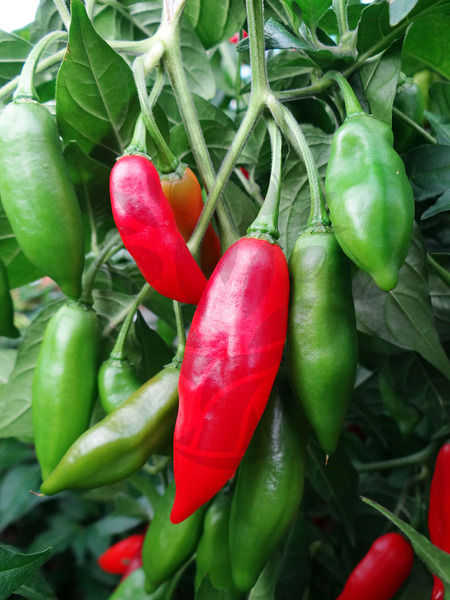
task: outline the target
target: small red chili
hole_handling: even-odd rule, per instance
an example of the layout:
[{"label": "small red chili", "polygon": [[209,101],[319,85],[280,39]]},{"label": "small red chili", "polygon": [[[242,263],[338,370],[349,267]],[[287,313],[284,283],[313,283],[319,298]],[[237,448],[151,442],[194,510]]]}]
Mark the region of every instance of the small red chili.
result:
[{"label": "small red chili", "polygon": [[144,534],[134,534],[116,543],[106,550],[98,559],[99,566],[105,571],[112,574],[131,574],[130,566],[134,566],[133,570],[140,565],[135,566],[140,559],[142,564],[141,556],[144,538]]}]

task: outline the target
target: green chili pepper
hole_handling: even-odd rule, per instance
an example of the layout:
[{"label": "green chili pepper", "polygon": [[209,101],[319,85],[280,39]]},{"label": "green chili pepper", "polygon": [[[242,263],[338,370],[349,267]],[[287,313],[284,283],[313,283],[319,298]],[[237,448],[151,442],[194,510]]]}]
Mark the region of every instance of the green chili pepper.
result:
[{"label": "green chili pepper", "polygon": [[335,134],[332,142],[325,183],[327,200],[334,231],[340,245],[349,258],[361,269],[369,274],[380,288],[387,291],[397,286],[399,269],[403,265],[409,249],[414,217],[414,197],[402,160],[393,148],[393,134],[388,126],[363,112],[346,80],[339,76],[338,81],[342,87],[347,110],[347,118]]},{"label": "green chili pepper", "polygon": [[316,434],[322,448],[327,455],[335,451],[354,385],[357,365],[357,337],[355,312],[352,295],[351,264],[341,249],[330,226],[311,227],[299,236],[289,261],[291,283],[288,328],[288,342],[287,359],[292,385]]},{"label": "green chili pepper", "polygon": [[100,367],[98,375],[98,381],[99,397],[102,405],[106,413],[109,413],[122,404],[135,392],[139,389],[142,383],[130,361],[126,358],[117,358],[110,356]]},{"label": "green chili pepper", "polygon": [[195,587],[197,591],[200,586],[203,578],[207,575],[215,588],[229,591],[230,598],[242,598],[242,592],[236,589],[231,574],[231,567],[230,550],[228,542],[229,534],[229,524],[232,496],[229,492],[221,491],[213,499],[205,514],[203,532],[196,551],[196,570]]},{"label": "green chili pepper", "polygon": [[81,278],[84,266],[84,235],[81,211],[74,188],[68,174],[54,117],[47,108],[36,101],[32,78],[37,58],[53,34],[34,47],[25,65],[23,75],[15,94],[13,102],[7,105],[0,115],[0,192],[4,209],[18,242],[24,253],[33,264],[54,280],[69,298],[78,299],[81,293]]},{"label": "green chili pepper", "polygon": [[[425,104],[422,92],[418,84],[411,78],[401,73],[399,79],[396,94],[394,99],[393,106],[415,123],[420,125],[422,122]],[[403,119],[394,111],[392,117],[392,128],[394,136],[394,147],[397,152],[403,153],[410,149],[417,136],[415,129]]]},{"label": "green chili pepper", "polygon": [[14,311],[12,299],[10,294],[7,271],[3,262],[0,257],[0,336],[4,336],[12,338],[17,338],[20,334],[14,324]]},{"label": "green chili pepper", "polygon": [[233,581],[239,589],[246,591],[253,587],[267,562],[287,531],[299,507],[303,494],[306,454],[306,436],[303,418],[294,402],[288,385],[284,384],[280,390],[274,389],[266,409],[256,430],[249,447],[239,467],[236,485],[233,496],[230,519],[230,555]]},{"label": "green chili pepper", "polygon": [[48,477],[70,446],[88,428],[96,393],[96,376],[99,339],[99,331],[96,313],[87,305],[80,303],[69,303],[61,307],[48,323],[40,349],[33,379],[32,394],[32,412],[36,451],[44,479]]},{"label": "green chili pepper", "polygon": [[103,419],[80,436],[70,448],[52,473],[41,486],[42,493],[49,495],[57,493],[65,489],[89,489],[111,484],[121,480],[135,472],[144,465],[148,458],[169,440],[173,433],[178,403],[178,390],[179,368],[169,365],[142,386],[122,404]]},{"label": "green chili pepper", "polygon": [[170,520],[170,514],[175,495],[175,484],[173,481],[166,489],[164,494],[160,499],[155,509],[155,513],[147,531],[142,551],[143,565],[146,578],[146,593],[151,593],[176,573],[190,558],[194,553],[201,535],[204,515],[207,505],[203,505],[181,523],[173,524]]}]

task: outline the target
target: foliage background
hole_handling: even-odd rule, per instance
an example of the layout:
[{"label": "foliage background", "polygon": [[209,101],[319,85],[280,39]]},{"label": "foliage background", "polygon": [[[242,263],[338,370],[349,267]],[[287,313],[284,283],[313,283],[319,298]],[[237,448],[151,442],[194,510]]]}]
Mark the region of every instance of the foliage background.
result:
[{"label": "foliage background", "polygon": [[[306,491],[301,508],[284,546],[283,561],[267,572],[252,597],[335,599],[349,573],[375,538],[391,528],[389,521],[359,500],[360,494],[377,501],[427,536],[426,519],[430,479],[437,450],[449,436],[450,260],[449,208],[450,204],[450,5],[442,0],[399,0],[347,5],[351,36],[335,47],[339,32],[332,1],[265,0],[267,68],[273,91],[301,90],[289,96],[288,106],[302,125],[320,172],[324,176],[332,135],[342,120],[342,103],[336,90],[330,87],[313,95],[300,91],[332,68],[346,73],[365,109],[395,128],[398,118],[392,111],[400,70],[420,82],[426,108],[422,124],[429,137],[417,133],[402,154],[416,197],[416,224],[413,241],[396,290],[388,293],[378,290],[364,273],[355,271],[353,283],[358,325],[360,362],[353,400],[337,454],[331,457],[327,466],[313,436],[309,437]],[[77,598],[101,600],[110,596],[118,578],[102,573],[95,560],[112,542],[144,527],[151,515],[155,493],[163,484],[156,456],[145,469],[118,485],[82,493],[66,492],[54,498],[40,498],[28,490],[39,490],[40,474],[33,449],[30,412],[32,375],[45,325],[63,301],[60,291],[26,260],[0,208],[0,253],[7,267],[22,337],[18,340],[0,339],[0,527],[2,543],[32,557],[25,559],[0,554],[0,582],[8,580],[8,560],[19,560],[24,583],[16,593],[28,599]],[[139,107],[130,66],[134,56],[120,42],[145,39],[155,32],[160,21],[161,3],[129,0],[86,2],[92,25],[80,0],[73,0],[78,7],[70,29],[70,55],[61,44],[49,48],[37,81],[38,96],[55,113],[87,227],[86,248],[89,263],[114,229],[109,203],[108,185],[109,171],[130,140]],[[205,140],[215,169],[219,168],[245,112],[250,90],[248,39],[236,46],[227,39],[245,26],[245,6],[241,0],[218,2],[188,0],[182,31],[182,57]],[[268,184],[270,150],[264,124],[258,122],[236,164],[249,170],[249,182],[235,169],[223,192],[236,229],[243,235],[257,211]],[[144,281],[126,252],[120,252],[102,269],[96,281],[95,307],[101,318],[104,337],[103,357],[108,355],[120,322]],[[129,337],[129,350],[144,378],[156,373],[175,346],[175,325],[170,302],[155,294],[148,300]],[[0,32],[0,99],[5,104],[10,100],[11,86],[33,44],[50,30],[65,28],[52,0],[41,0],[34,22],[17,33]],[[303,163],[285,142],[280,215],[280,244],[288,257],[309,214],[309,186]],[[167,80],[154,111],[157,121],[174,154],[195,169],[195,163],[173,92]],[[430,596],[431,576],[421,560],[416,560],[412,575],[397,597],[412,600]],[[192,598],[193,565],[184,572],[174,598]],[[194,309],[182,307],[187,325]],[[398,134],[394,143],[400,149],[402,140]],[[93,420],[103,416],[99,407]]]}]

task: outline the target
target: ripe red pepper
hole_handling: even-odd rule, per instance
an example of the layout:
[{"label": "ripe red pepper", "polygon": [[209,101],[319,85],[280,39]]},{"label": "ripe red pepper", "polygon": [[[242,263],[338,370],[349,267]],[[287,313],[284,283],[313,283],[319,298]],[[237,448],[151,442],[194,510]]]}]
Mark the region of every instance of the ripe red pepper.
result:
[{"label": "ripe red pepper", "polygon": [[154,289],[162,295],[180,302],[198,304],[206,284],[206,279],[190,252],[181,234],[177,228],[175,218],[162,189],[158,172],[150,160],[143,155],[127,155],[120,158],[113,167],[110,179],[110,191],[113,214],[116,224],[125,246],[132,256],[145,279]]},{"label": "ripe red pepper", "polygon": [[[428,524],[430,539],[433,544],[444,551],[450,553],[450,442],[442,446],[438,454],[435,467],[430,490],[430,495],[428,519]],[[443,600],[444,596],[444,588],[442,582],[437,576],[433,575],[433,587],[431,600]]]},{"label": "ripe red pepper", "polygon": [[134,534],[116,543],[106,550],[98,559],[99,566],[105,571],[112,574],[119,574],[123,575],[131,573],[130,567],[133,566],[133,570],[142,565],[142,548],[145,534]]},{"label": "ripe red pepper", "polygon": [[172,523],[178,523],[186,518],[218,492],[233,475],[243,456],[265,407],[281,360],[286,337],[289,293],[289,277],[286,259],[281,249],[269,236],[252,234],[256,236],[242,238],[230,247],[220,260],[207,286],[194,316],[188,337],[179,382],[180,402],[174,437],[174,470],[176,485],[176,495],[171,517]]},{"label": "ripe red pepper", "polygon": [[[196,226],[204,207],[200,185],[195,175],[189,167],[186,167],[181,177],[174,173],[167,176],[162,175],[161,182],[163,191],[171,206],[178,229],[187,243]],[[207,278],[211,275],[221,256],[221,251],[220,240],[210,222],[202,241],[200,262],[202,270]]]},{"label": "ripe red pepper", "polygon": [[414,557],[411,545],[404,537],[397,533],[389,533],[378,538],[372,545],[367,553],[354,569],[348,578],[344,588],[336,600],[390,600],[409,576],[412,568]]}]

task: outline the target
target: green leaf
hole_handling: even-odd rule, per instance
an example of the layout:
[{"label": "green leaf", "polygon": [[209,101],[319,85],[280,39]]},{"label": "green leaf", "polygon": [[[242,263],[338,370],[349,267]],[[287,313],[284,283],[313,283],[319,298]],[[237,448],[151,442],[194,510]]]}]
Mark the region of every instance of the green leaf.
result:
[{"label": "green leaf", "polygon": [[399,282],[396,288],[388,293],[380,290],[369,276],[359,270],[353,281],[353,289],[358,329],[363,332],[383,339],[397,346],[417,352],[450,379],[450,363],[440,342],[435,326],[428,287],[426,259],[426,251],[418,228],[416,226],[407,260],[400,270]]},{"label": "green leaf", "polygon": [[232,36],[235,33],[241,29],[246,17],[244,3],[239,0],[223,0],[219,3],[208,0],[189,0],[186,7],[187,15],[195,29],[197,34],[205,48],[209,49]]},{"label": "green leaf", "polygon": [[26,514],[30,512],[41,500],[38,496],[32,493],[32,490],[39,490],[41,481],[39,464],[34,463],[32,464],[22,464],[14,467],[5,474],[2,475],[0,486],[0,531],[4,530],[7,526],[17,521]]},{"label": "green leaf", "polygon": [[436,140],[439,145],[443,145],[450,146],[450,117],[439,115],[425,111],[424,114],[427,120],[428,120],[436,135]]},{"label": "green leaf", "polygon": [[122,153],[130,139],[139,108],[131,68],[95,31],[80,0],[73,0],[68,51],[58,74],[56,95],[57,105],[57,117],[62,137],[65,141],[76,140],[86,154],[90,154],[96,146],[100,146],[101,150],[114,156]]},{"label": "green leaf", "polygon": [[14,366],[17,354],[17,351],[12,349],[0,349],[0,388],[8,382],[8,381]]},{"label": "green leaf", "polygon": [[429,94],[434,103],[437,107],[439,113],[444,116],[450,118],[450,82],[439,81],[432,84],[429,89]]},{"label": "green leaf", "polygon": [[401,157],[404,161],[408,177],[411,183],[416,201],[420,201],[432,198],[445,193],[450,187],[450,147],[443,145],[428,145],[415,148]]},{"label": "green leaf", "polygon": [[382,54],[366,62],[363,67],[359,71],[365,94],[370,106],[370,110],[375,118],[386,123],[390,128],[392,119],[392,107],[397,87],[397,82],[401,67],[401,44],[395,43]]},{"label": "green leaf", "polygon": [[41,572],[38,571],[31,576],[15,593],[27,599],[25,600],[57,600],[53,594],[47,582]]},{"label": "green leaf", "polygon": [[429,208],[422,214],[421,219],[423,220],[434,216],[445,211],[450,211],[450,191],[447,191],[440,197],[434,205]]},{"label": "green leaf", "polygon": [[403,52],[446,78],[450,78],[450,15],[440,14],[438,15],[433,15],[417,20],[408,31],[403,48]]},{"label": "green leaf", "polygon": [[197,591],[195,595],[195,600],[232,600],[234,596],[231,596],[229,591],[225,590],[220,590],[215,588],[207,574],[202,579],[200,586]]},{"label": "green leaf", "polygon": [[46,326],[49,320],[61,305],[63,301],[58,301],[49,305],[42,310],[27,329],[19,349],[16,362],[8,384],[0,388],[0,412],[2,418],[0,425],[0,438],[7,437],[15,437],[28,441],[33,441],[33,432],[31,418],[31,392],[33,375],[40,347]]},{"label": "green leaf", "polygon": [[408,15],[417,4],[418,0],[392,0],[389,4],[389,20],[391,26],[397,25],[402,19]]},{"label": "green leaf", "polygon": [[315,30],[320,20],[327,11],[331,6],[332,4],[331,0],[295,0],[298,5],[300,6],[305,24],[312,30]]},{"label": "green leaf", "polygon": [[191,92],[196,94],[207,100],[214,98],[216,91],[214,75],[204,47],[201,42],[197,34],[187,21],[183,21],[181,33],[181,51],[183,60],[183,64]]},{"label": "green leaf", "polygon": [[332,455],[327,464],[325,455],[316,443],[309,441],[308,446],[307,479],[322,500],[326,501],[331,515],[342,524],[351,542],[354,543],[355,538],[354,513],[357,500],[357,490],[358,476],[348,457],[342,452],[338,451]]},{"label": "green leaf", "polygon": [[413,527],[403,521],[387,509],[375,502],[367,498],[361,497],[364,502],[382,514],[398,527],[409,540],[413,548],[414,552],[426,565],[430,572],[438,576],[446,585],[450,587],[450,555],[434,546],[429,539],[415,530]]},{"label": "green leaf", "polygon": [[0,600],[7,600],[14,591],[16,590],[26,581],[49,559],[51,552],[51,547],[41,552],[33,554],[22,554],[4,545],[0,545]]},{"label": "green leaf", "polygon": [[25,59],[29,53],[32,47],[30,43],[17,35],[0,30],[0,61],[1,65],[0,80],[0,86],[6,84],[11,79],[20,73]]}]

